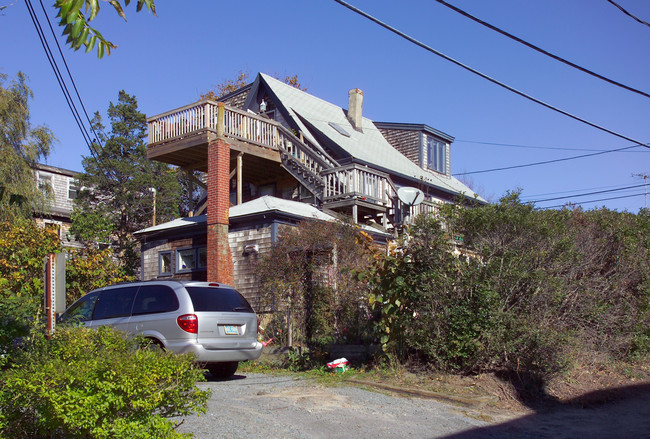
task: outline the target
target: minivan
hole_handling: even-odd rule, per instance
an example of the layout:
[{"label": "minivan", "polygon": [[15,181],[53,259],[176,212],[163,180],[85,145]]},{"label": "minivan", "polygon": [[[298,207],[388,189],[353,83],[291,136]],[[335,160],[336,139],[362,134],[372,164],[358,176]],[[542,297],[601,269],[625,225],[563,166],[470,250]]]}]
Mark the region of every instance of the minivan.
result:
[{"label": "minivan", "polygon": [[245,298],[231,286],[215,283],[174,280],[151,281],[123,283],[94,290],[73,303],[60,317],[61,322],[78,322],[88,327],[95,327],[107,325],[126,332],[141,335],[152,342],[152,346],[178,353],[194,353],[197,362],[205,367],[216,378],[228,378],[236,372],[239,361],[258,359],[262,352],[262,345],[258,340],[258,319],[253,309]]}]

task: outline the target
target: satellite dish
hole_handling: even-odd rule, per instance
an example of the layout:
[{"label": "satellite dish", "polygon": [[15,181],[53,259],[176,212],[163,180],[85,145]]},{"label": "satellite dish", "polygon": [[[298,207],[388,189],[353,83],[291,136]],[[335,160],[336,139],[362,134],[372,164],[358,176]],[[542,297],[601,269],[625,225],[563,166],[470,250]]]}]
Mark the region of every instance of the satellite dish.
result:
[{"label": "satellite dish", "polygon": [[424,195],[423,191],[413,187],[402,187],[397,190],[397,195],[400,201],[405,204],[409,206],[413,206],[418,205],[424,200]]}]

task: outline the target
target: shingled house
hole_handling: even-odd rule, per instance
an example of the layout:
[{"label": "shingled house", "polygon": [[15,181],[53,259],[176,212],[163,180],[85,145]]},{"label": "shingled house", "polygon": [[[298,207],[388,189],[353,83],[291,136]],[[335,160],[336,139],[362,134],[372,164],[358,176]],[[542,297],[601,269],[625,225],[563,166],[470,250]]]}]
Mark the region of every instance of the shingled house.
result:
[{"label": "shingled house", "polygon": [[[264,74],[258,74],[254,82],[224,97],[220,101],[204,100],[152,117],[148,119],[149,136],[148,155],[150,159],[205,173],[207,184],[197,181],[207,192],[207,201],[196,210],[196,216],[176,220],[136,232],[142,243],[142,271],[144,279],[164,277],[199,279],[231,283],[251,299],[255,292],[251,260],[264,251],[276,239],[278,227],[289,226],[307,218],[331,220],[344,216],[365,227],[379,240],[386,239],[409,217],[421,213],[434,213],[440,204],[461,198],[484,201],[451,175],[451,144],[454,138],[427,125],[374,122],[362,116],[363,93],[357,89],[350,90],[347,110],[313,96]],[[401,187],[414,187],[424,192],[424,201],[416,206],[405,205],[396,195]]]}]

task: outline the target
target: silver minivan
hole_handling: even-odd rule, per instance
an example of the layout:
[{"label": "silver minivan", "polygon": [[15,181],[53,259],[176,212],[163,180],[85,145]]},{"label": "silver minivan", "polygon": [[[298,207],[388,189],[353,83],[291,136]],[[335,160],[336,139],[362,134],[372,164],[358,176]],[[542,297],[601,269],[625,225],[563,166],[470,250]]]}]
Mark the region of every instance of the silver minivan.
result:
[{"label": "silver minivan", "polygon": [[79,322],[88,327],[108,325],[123,331],[144,336],[155,346],[177,353],[194,353],[198,363],[203,364],[216,378],[227,378],[236,372],[239,361],[258,359],[262,352],[262,345],[258,340],[258,318],[246,299],[231,286],[215,283],[173,280],[152,281],[123,283],[94,290],[73,303],[60,317],[61,322]]}]

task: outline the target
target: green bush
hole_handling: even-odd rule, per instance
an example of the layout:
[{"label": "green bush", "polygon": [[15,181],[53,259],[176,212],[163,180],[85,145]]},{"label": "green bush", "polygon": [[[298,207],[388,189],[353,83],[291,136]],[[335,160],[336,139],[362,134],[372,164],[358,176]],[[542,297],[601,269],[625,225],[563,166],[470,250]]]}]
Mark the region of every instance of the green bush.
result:
[{"label": "green bush", "polygon": [[391,252],[376,259],[375,264],[359,276],[370,283],[370,302],[381,315],[378,327],[384,352],[401,362],[414,359],[439,369],[470,373],[499,370],[524,371],[542,377],[565,369],[576,355],[596,356],[616,360],[645,360],[650,352],[650,239],[650,215],[644,210],[637,214],[599,209],[590,211],[574,210],[538,210],[519,201],[517,194],[509,194],[496,204],[472,208],[449,205],[442,207],[438,217],[418,217],[397,240]]},{"label": "green bush", "polygon": [[130,338],[123,333],[107,327],[96,329],[61,327],[50,340],[36,334],[27,340],[25,349],[10,368],[2,372],[2,383],[0,389],[0,438],[50,438],[54,437],[77,438],[171,438],[188,436],[175,432],[177,422],[169,418],[204,411],[209,393],[196,388],[195,383],[204,379],[202,371],[195,366],[191,355],[179,355],[142,348],[139,340]]}]

